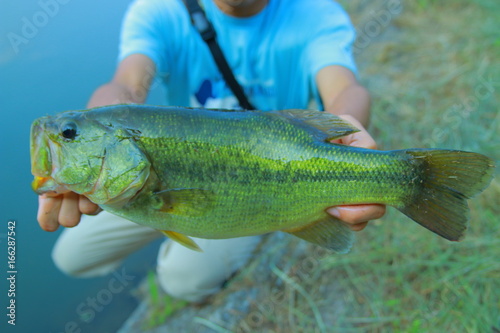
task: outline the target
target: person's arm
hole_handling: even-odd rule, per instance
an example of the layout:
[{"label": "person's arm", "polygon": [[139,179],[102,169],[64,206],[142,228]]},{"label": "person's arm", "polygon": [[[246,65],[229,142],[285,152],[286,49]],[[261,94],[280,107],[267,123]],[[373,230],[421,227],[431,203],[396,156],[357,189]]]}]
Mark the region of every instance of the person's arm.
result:
[{"label": "person's arm", "polygon": [[[343,118],[351,123],[361,131],[339,139],[334,142],[365,148],[376,149],[376,143],[365,129],[369,122],[370,96],[366,89],[358,83],[353,73],[348,69],[341,66],[333,65],[322,68],[316,76],[316,80],[320,96],[326,111],[339,116]],[[338,206],[327,209],[328,213],[347,223],[353,231],[357,231],[361,230],[367,225],[368,221],[382,217],[385,213],[385,206],[377,204],[364,205]]]},{"label": "person's arm", "polygon": [[[98,88],[94,93],[88,103],[88,108],[113,104],[128,103],[144,103],[146,99],[155,70],[154,62],[146,56],[141,54],[132,54],[124,59],[119,65],[112,80],[108,83]],[[55,231],[61,225],[67,227],[75,227],[79,222],[82,214],[94,214],[99,212],[99,207],[84,196],[71,192],[56,195],[46,194],[39,196],[39,206],[37,218],[42,229],[48,231]]]},{"label": "person's arm", "polygon": [[98,88],[91,97],[87,105],[89,108],[93,107],[124,103],[144,103],[146,99],[150,86],[152,80],[155,74],[155,66],[153,61],[148,57],[142,54],[133,54],[122,60],[116,71],[112,81]]}]

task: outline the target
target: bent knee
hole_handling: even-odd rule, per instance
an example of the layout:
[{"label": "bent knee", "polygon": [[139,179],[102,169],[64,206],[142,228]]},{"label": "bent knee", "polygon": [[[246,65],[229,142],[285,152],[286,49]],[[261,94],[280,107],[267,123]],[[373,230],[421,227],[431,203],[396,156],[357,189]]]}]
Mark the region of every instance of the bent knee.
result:
[{"label": "bent knee", "polygon": [[86,254],[86,253],[83,249],[79,249],[78,246],[58,242],[54,247],[51,256],[56,267],[62,272],[67,275],[81,278],[96,277],[108,274],[114,270],[119,266],[120,261],[108,262],[103,262]]},{"label": "bent knee", "polygon": [[70,276],[79,277],[83,273],[84,275],[85,269],[78,264],[78,261],[69,254],[62,251],[58,251],[55,247],[52,253],[52,259],[55,265],[59,270],[65,274]]},{"label": "bent knee", "polygon": [[247,262],[253,250],[261,240],[260,235],[235,239],[214,240],[202,239],[195,239],[204,251],[202,253],[193,251],[173,242],[165,242],[160,249],[158,259],[157,273],[159,282],[164,291],[174,297],[190,301],[198,302],[209,296],[218,292],[226,281],[240,268]]}]

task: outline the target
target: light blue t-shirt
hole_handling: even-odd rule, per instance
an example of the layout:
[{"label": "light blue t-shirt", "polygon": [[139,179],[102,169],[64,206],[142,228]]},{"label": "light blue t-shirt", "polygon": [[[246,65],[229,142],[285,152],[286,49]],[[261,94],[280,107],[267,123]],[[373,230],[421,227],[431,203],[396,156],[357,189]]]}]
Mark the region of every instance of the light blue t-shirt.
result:
[{"label": "light blue t-shirt", "polygon": [[[315,78],[318,71],[327,65],[341,65],[356,73],[356,69],[350,49],[355,37],[355,32],[346,13],[338,4],[331,0],[271,0],[261,12],[248,18],[237,18],[225,14],[210,0],[203,0],[202,4],[217,33],[217,40],[236,78],[243,88],[250,101],[259,109],[265,110],[293,108],[307,108],[312,98],[319,100]],[[180,106],[203,106],[207,108],[238,108],[238,102],[223,79],[206,44],[192,25],[186,8],[181,0],[136,0],[130,7],[124,20],[122,29],[119,60],[136,53],[144,54],[154,60],[159,78],[166,84],[166,104]]]}]

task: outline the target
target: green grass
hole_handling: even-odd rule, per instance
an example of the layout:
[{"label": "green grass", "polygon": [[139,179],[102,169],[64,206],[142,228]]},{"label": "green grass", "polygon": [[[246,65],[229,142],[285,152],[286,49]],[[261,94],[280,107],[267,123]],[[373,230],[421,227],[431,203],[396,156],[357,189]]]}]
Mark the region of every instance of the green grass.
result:
[{"label": "green grass", "polygon": [[[410,332],[417,328],[426,332],[458,331],[463,332],[487,332],[491,326],[497,324],[499,317],[500,264],[498,260],[500,244],[498,231],[484,235],[471,232],[463,244],[451,244],[410,225],[410,221],[406,220],[395,214],[390,214],[382,224],[358,238],[356,249],[348,257],[329,257],[325,262],[323,268],[325,272],[335,272],[336,279],[340,280],[343,290],[347,290],[347,298],[356,301],[349,304],[353,315],[345,319],[355,326],[373,332],[395,331]],[[497,223],[493,215],[489,220],[482,220],[483,223]]]},{"label": "green grass", "polygon": [[[492,332],[492,327],[500,328],[500,199],[500,182],[496,179],[485,192],[471,201],[471,226],[465,241],[458,243],[452,243],[439,238],[392,209],[381,221],[372,222],[366,231],[359,233],[352,253],[342,256],[329,256],[322,260],[315,272],[309,272],[310,279],[301,279],[300,284],[319,305],[324,317],[328,317],[327,305],[333,303],[336,297],[343,298],[344,314],[335,320],[337,328],[330,328],[333,332]],[[373,99],[371,131],[382,149],[399,149],[413,147],[436,147],[469,150],[483,153],[495,159],[498,166],[500,159],[499,65],[500,49],[498,40],[500,3],[496,1],[429,1],[404,1],[402,15],[393,18],[392,26],[386,33],[391,38],[377,38],[358,56],[361,78],[372,94]],[[350,12],[358,29],[366,20],[366,11],[384,7],[384,3],[379,1],[363,11],[363,1],[341,1]],[[311,325],[313,311],[305,307],[300,310],[308,316],[300,326],[300,316],[296,316],[294,325],[298,327]],[[321,285],[340,284],[335,288],[336,294],[321,293]],[[294,303],[304,303],[305,299],[300,294]]]},{"label": "green grass", "polygon": [[[500,184],[497,177],[486,191],[470,201],[471,227],[464,242],[455,243],[444,240],[423,228],[392,208],[382,220],[372,222],[365,231],[358,233],[353,251],[346,255],[328,255],[309,244],[307,254],[301,257],[287,256],[281,262],[287,269],[270,266],[273,278],[258,287],[268,297],[257,300],[238,327],[224,327],[234,332],[440,332],[493,332],[493,326],[500,330]],[[371,132],[382,149],[401,149],[413,147],[451,148],[476,151],[490,156],[500,165],[500,142],[499,77],[500,41],[499,37],[500,3],[496,0],[461,1],[457,0],[403,1],[403,13],[391,16],[391,25],[383,28],[383,34],[372,37],[357,55],[362,82],[371,92],[373,99]],[[360,32],[381,11],[387,8],[387,1],[344,0],[339,2],[348,10]],[[252,283],[254,273],[251,265],[239,278]],[[299,241],[291,238],[285,246],[295,248]],[[234,282],[229,288],[238,288],[239,284]],[[260,256],[272,256],[269,252]]]},{"label": "green grass", "polygon": [[[473,2],[462,2],[464,6],[458,10],[455,6],[461,1],[439,1],[421,13],[408,3],[406,9],[400,17],[395,18],[394,24],[398,30],[397,39],[373,44],[373,49],[360,57],[362,70],[367,85],[374,97],[373,126],[372,131],[380,143],[388,148],[415,145],[434,147],[446,147],[478,150],[493,153],[495,159],[499,159],[499,141],[495,137],[500,127],[498,107],[498,96],[500,67],[497,60],[500,54],[500,49],[495,44],[498,34],[499,15],[493,16],[491,8],[481,6]],[[500,8],[497,3],[497,13]]]},{"label": "green grass", "polygon": [[173,313],[185,307],[189,304],[187,301],[179,300],[173,298],[163,292],[156,280],[154,272],[150,271],[147,276],[147,297],[151,311],[149,311],[148,316],[142,324],[144,330],[150,329],[158,326],[165,322]]},{"label": "green grass", "polygon": [[[288,279],[294,279],[294,284],[287,283],[280,289],[284,296],[256,331],[266,328],[276,332],[491,332],[493,327],[500,328],[500,189],[500,182],[495,179],[486,191],[471,201],[471,226],[465,240],[459,243],[448,242],[431,233],[392,208],[382,220],[373,222],[365,231],[359,233],[353,251],[347,255],[326,256],[315,269],[301,275],[301,259],[287,273]],[[402,15],[393,17],[391,25],[382,36],[376,36],[358,56],[361,79],[371,92],[373,99],[371,131],[382,149],[402,149],[412,147],[450,148],[476,151],[490,156],[500,165],[499,59],[500,51],[498,35],[500,6],[498,1],[429,1],[404,1]],[[369,2],[360,1],[340,1],[351,14],[359,30],[385,5],[383,1]],[[341,300],[342,312],[333,305]],[[325,320],[330,323],[324,330]],[[318,308],[322,316],[317,318]]]}]

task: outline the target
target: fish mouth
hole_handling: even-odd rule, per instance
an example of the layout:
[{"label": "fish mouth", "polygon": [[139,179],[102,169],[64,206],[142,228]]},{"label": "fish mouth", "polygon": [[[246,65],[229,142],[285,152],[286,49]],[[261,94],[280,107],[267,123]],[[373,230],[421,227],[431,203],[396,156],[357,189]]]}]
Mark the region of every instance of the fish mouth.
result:
[{"label": "fish mouth", "polygon": [[45,124],[47,119],[45,116],[44,118],[40,118],[34,121],[31,127],[30,140],[31,171],[34,176],[42,177],[46,177],[50,176],[52,167],[51,159],[50,148],[47,135],[45,133]]},{"label": "fish mouth", "polygon": [[47,193],[54,193],[58,194],[63,193],[68,191],[63,187],[56,183],[52,177],[43,177],[35,176],[33,181],[32,184],[32,188],[37,194],[41,195]]},{"label": "fish mouth", "polygon": [[31,127],[30,140],[31,171],[34,176],[34,179],[32,183],[32,189],[39,195],[50,192],[55,193],[63,193],[67,191],[61,185],[57,184],[51,176],[53,168],[52,162],[50,142],[46,132],[46,126],[49,121],[49,117],[43,117],[34,121]]}]

